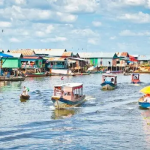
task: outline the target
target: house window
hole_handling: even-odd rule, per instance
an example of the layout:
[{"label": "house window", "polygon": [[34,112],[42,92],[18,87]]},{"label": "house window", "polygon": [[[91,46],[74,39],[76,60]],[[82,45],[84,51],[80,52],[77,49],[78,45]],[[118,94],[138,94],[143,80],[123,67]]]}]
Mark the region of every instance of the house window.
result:
[{"label": "house window", "polygon": [[120,64],[120,61],[117,61],[117,64]]}]

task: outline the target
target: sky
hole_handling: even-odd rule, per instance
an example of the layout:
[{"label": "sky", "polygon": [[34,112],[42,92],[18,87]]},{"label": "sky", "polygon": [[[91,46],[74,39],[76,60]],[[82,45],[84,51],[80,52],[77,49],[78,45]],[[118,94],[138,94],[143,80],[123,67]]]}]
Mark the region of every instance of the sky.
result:
[{"label": "sky", "polygon": [[150,54],[149,46],[150,48],[150,0],[0,0],[0,49],[27,49],[25,48],[34,49],[43,49],[47,48],[49,49],[53,48],[60,49],[67,49],[68,51],[79,52],[128,52],[131,54]]}]

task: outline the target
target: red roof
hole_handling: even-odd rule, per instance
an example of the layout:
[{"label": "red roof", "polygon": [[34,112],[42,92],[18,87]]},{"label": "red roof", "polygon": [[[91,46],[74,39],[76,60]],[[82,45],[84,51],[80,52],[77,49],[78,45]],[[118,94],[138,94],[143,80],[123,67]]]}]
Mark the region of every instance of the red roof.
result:
[{"label": "red roof", "polygon": [[139,61],[133,56],[129,55],[129,60],[135,62]]},{"label": "red roof", "polygon": [[23,57],[23,59],[41,59],[41,57],[37,57],[39,56],[36,57],[35,55],[34,57],[30,56],[32,57],[28,56],[27,57]]}]

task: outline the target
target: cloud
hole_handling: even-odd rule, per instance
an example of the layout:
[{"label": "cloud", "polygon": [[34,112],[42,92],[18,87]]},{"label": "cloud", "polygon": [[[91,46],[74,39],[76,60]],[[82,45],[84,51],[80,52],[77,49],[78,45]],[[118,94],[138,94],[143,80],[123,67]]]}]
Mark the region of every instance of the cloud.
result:
[{"label": "cloud", "polygon": [[11,27],[12,24],[10,22],[0,21],[0,27],[4,28],[7,27]]},{"label": "cloud", "polygon": [[0,0],[0,5],[1,7],[4,3],[4,0]]},{"label": "cloud", "polygon": [[99,40],[97,39],[90,38],[89,40],[88,38],[88,43],[94,45],[98,45],[99,44]]},{"label": "cloud", "polygon": [[72,34],[76,34],[76,35],[90,37],[91,36],[96,37],[94,36],[99,36],[99,34],[88,28],[86,29],[75,29],[71,31]]},{"label": "cloud", "polygon": [[144,5],[147,3],[147,0],[123,0],[123,3],[127,5],[137,6]]},{"label": "cloud", "polygon": [[35,34],[37,37],[44,37],[45,35],[45,33],[41,31],[36,31]]},{"label": "cloud", "polygon": [[141,23],[149,23],[150,21],[150,15],[146,13],[140,12],[136,14],[128,14],[128,13],[118,17],[118,19],[132,21],[130,22]]},{"label": "cloud", "polygon": [[129,30],[125,30],[119,33],[121,34],[118,35],[123,36],[150,36],[150,32],[149,31],[139,32],[133,32]]},{"label": "cloud", "polygon": [[92,22],[93,26],[98,27],[99,27],[103,24],[99,21],[94,21]]},{"label": "cloud", "polygon": [[77,20],[77,16],[75,15],[71,15],[73,14],[59,12],[48,10],[34,9],[24,8],[17,6],[13,5],[12,7],[8,7],[4,9],[0,9],[0,15],[4,17],[2,18],[14,20],[29,21],[49,21],[47,22],[53,21],[57,21],[63,23],[63,22],[66,23],[75,22]]},{"label": "cloud", "polygon": [[97,0],[60,0],[62,1],[58,0],[49,0],[49,3],[58,10],[64,10],[65,12],[76,13],[92,13],[97,11],[99,5],[99,1]]},{"label": "cloud", "polygon": [[21,42],[19,39],[15,38],[10,38],[9,41],[12,42],[17,43]]},{"label": "cloud", "polygon": [[35,24],[37,25],[33,24],[33,28],[35,32],[35,35],[38,37],[45,37],[49,36],[50,32],[51,34],[54,29],[55,29],[53,25],[47,24],[49,25],[45,24]]},{"label": "cloud", "polygon": [[26,4],[26,0],[14,0],[16,4],[23,5],[21,4]]},{"label": "cloud", "polygon": [[67,38],[65,37],[56,37],[52,38],[42,39],[41,42],[62,42],[67,41]]},{"label": "cloud", "polygon": [[116,38],[116,36],[112,36],[111,38],[110,36],[110,40],[115,40]]}]

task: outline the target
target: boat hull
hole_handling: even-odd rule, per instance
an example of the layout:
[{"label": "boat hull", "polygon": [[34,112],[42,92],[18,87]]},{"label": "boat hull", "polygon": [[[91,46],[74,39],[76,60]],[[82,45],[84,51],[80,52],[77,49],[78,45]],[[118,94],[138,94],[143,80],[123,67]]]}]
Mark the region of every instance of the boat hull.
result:
[{"label": "boat hull", "polygon": [[150,108],[150,103],[148,102],[139,102],[139,106],[143,108]]},{"label": "boat hull", "polygon": [[27,100],[31,97],[28,95],[22,95],[21,94],[20,99]]},{"label": "boat hull", "polygon": [[140,80],[136,79],[134,80],[132,80],[131,83],[136,84],[140,84],[142,82]]},{"label": "boat hull", "polygon": [[71,107],[75,107],[80,105],[85,102],[85,96],[82,96],[79,100],[75,101],[73,101],[67,100],[63,98],[60,98],[52,97],[52,101],[55,107],[55,108],[60,109]]},{"label": "boat hull", "polygon": [[132,75],[129,73],[125,73],[122,75],[127,76]]},{"label": "boat hull", "polygon": [[105,82],[101,84],[102,88],[102,90],[114,90],[116,87],[116,85],[112,83],[105,83]]},{"label": "boat hull", "polygon": [[140,107],[145,108],[150,108],[150,102],[148,102],[144,101],[144,97],[141,97],[138,102]]}]

